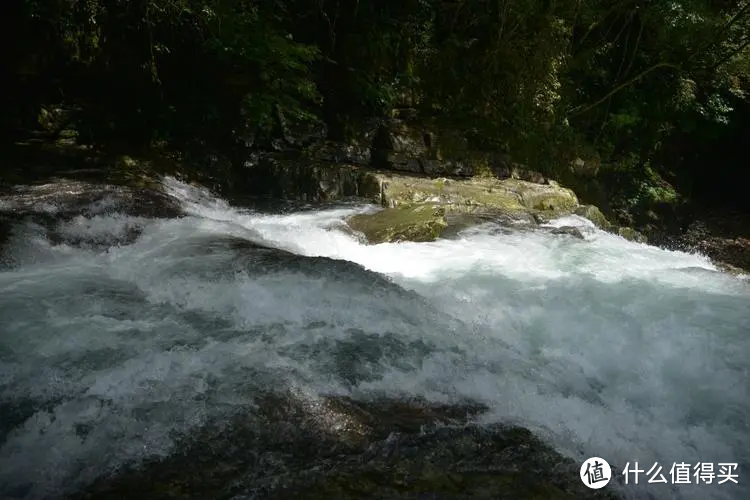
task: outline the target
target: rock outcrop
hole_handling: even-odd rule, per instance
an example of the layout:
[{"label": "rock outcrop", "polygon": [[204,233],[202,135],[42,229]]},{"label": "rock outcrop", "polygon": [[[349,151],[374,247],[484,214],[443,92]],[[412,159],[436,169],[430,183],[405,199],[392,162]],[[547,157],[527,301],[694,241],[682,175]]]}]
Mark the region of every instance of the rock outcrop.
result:
[{"label": "rock outcrop", "polygon": [[723,270],[735,274],[750,274],[750,218],[746,213],[721,211],[713,212],[708,211],[688,225],[684,231],[676,235],[656,235],[654,239],[661,246],[669,249],[693,252],[697,251],[712,259],[717,266]]},{"label": "rock outcrop", "polygon": [[401,499],[424,498],[459,499],[618,499],[614,485],[600,490],[587,489],[579,479],[579,464],[562,456],[525,428],[503,425],[479,426],[468,421],[483,409],[474,405],[431,405],[418,401],[383,400],[364,402],[343,398],[324,398],[308,402],[271,395],[266,398],[258,398],[256,415],[242,414],[228,424],[206,428],[181,441],[172,455],[116,471],[115,476],[102,478],[68,499],[162,498],[177,499],[208,498]]},{"label": "rock outcrop", "polygon": [[[367,184],[370,188],[369,199],[381,204],[385,209],[377,213],[357,215],[349,219],[349,225],[354,229],[363,233],[370,243],[397,241],[428,241],[436,239],[453,222],[464,226],[483,221],[489,217],[531,221],[533,214],[542,213],[549,218],[568,214],[578,206],[577,198],[572,191],[556,185],[531,183],[514,179],[499,179],[483,177],[463,179],[433,178],[425,176],[411,176],[393,172],[372,170],[363,174],[371,179]],[[456,214],[464,215],[458,219],[449,217]]]},{"label": "rock outcrop", "polygon": [[372,244],[387,242],[412,241],[416,242],[433,241],[439,237],[448,224],[445,218],[445,210],[438,205],[430,204],[424,204],[410,207],[387,208],[375,214],[359,214],[348,219],[348,225],[354,230],[363,234],[368,242]]},{"label": "rock outcrop", "polygon": [[[634,241],[642,242],[646,239],[636,231],[611,224],[595,206],[580,205],[574,192],[553,182],[541,184],[511,178],[503,179],[488,177],[459,178],[433,177],[422,175],[347,166],[335,166],[328,172],[329,178],[348,179],[347,182],[328,184],[329,193],[361,196],[384,207],[380,212],[353,216],[348,221],[351,228],[364,234],[370,243],[406,241],[431,241],[457,228],[490,221],[533,226],[537,223],[573,213],[591,220],[597,227]],[[581,236],[566,232],[577,237]]]},{"label": "rock outcrop", "polygon": [[326,142],[307,148],[302,156],[295,159],[283,158],[278,154],[261,158],[254,166],[255,176],[264,180],[249,183],[277,197],[297,193],[300,198],[330,200],[351,197],[364,198],[385,208],[382,212],[350,218],[350,226],[366,236],[370,243],[432,240],[458,226],[464,227],[491,218],[529,219],[539,221],[574,213],[592,220],[597,227],[636,241],[644,241],[643,237],[631,229],[612,225],[596,206],[580,206],[575,193],[540,173],[513,162],[508,154],[473,149],[464,133],[418,118],[416,110],[402,109],[392,117],[370,126],[360,137],[345,144]]}]

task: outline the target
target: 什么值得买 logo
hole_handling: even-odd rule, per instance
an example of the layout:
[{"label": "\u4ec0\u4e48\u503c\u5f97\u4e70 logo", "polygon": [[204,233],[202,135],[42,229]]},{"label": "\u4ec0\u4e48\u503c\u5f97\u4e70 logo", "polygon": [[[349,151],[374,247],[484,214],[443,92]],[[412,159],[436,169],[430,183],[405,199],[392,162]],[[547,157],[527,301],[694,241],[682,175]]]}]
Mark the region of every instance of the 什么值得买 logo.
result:
[{"label": "\u4ec0\u4e48\u503c\u5f97\u4e70 logo", "polygon": [[591,457],[582,464],[580,471],[580,476],[583,483],[588,487],[592,489],[599,489],[607,485],[611,479],[611,469],[607,461],[598,457]]}]

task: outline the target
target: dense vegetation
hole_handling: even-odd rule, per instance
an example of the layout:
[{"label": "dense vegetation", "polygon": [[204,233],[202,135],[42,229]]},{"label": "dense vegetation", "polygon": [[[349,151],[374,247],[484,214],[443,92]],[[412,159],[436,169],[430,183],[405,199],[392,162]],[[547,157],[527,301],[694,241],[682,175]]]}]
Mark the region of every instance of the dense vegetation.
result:
[{"label": "dense vegetation", "polygon": [[748,178],[741,148],[750,126],[750,2],[726,0],[397,0],[14,0],[5,3],[6,15],[2,17],[4,82],[2,124],[7,135],[32,126],[42,104],[65,102],[79,111],[74,116],[83,141],[98,142],[121,140],[140,145],[164,144],[230,148],[247,145],[266,146],[290,129],[307,130],[325,124],[329,139],[345,140],[370,118],[384,116],[397,107],[414,107],[423,115],[460,127],[481,147],[502,149],[536,168],[553,174],[577,157],[603,164],[602,175],[632,203],[673,196],[660,178],[678,186],[683,196],[717,193],[728,196]]}]

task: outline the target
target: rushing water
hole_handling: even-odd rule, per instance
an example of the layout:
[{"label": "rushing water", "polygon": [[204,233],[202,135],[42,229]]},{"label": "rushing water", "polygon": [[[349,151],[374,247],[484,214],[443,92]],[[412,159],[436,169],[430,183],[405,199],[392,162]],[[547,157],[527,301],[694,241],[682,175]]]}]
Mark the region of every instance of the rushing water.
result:
[{"label": "rushing water", "polygon": [[[357,398],[418,396],[438,402],[479,401],[490,408],[482,420],[517,422],[535,431],[578,461],[596,455],[608,460],[618,474],[627,461],[647,471],[657,461],[669,483],[671,463],[738,463],[739,484],[630,487],[633,496],[648,492],[660,498],[750,498],[750,385],[747,378],[750,365],[750,282],[720,272],[703,256],[661,250],[601,232],[575,216],[552,223],[581,227],[586,240],[545,232],[514,231],[489,225],[466,230],[456,238],[429,243],[364,245],[343,229],[345,216],[374,208],[351,205],[271,215],[235,208],[199,189],[168,179],[164,188],[181,203],[188,216],[166,219],[129,216],[117,210],[117,199],[97,201],[85,215],[59,220],[52,239],[48,230],[30,221],[18,223],[3,250],[0,278],[0,497],[5,498],[46,498],[85,483],[127,461],[169,453],[175,433],[186,432],[252,401],[255,387],[284,387],[311,399],[323,393]],[[287,252],[258,251],[245,242],[278,248]],[[63,206],[43,206],[53,217]]]}]

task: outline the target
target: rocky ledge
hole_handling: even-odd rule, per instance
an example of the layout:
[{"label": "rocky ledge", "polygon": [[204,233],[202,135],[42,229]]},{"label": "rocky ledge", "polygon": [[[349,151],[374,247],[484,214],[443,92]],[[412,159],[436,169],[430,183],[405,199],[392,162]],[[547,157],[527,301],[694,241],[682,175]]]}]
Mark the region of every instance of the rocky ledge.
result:
[{"label": "rocky ledge", "polygon": [[490,176],[460,177],[448,178],[351,166],[330,165],[320,185],[326,197],[357,196],[381,205],[383,209],[375,213],[355,215],[348,220],[349,227],[363,234],[371,244],[402,241],[431,241],[466,227],[489,220],[532,227],[553,218],[573,214],[587,218],[599,227],[636,241],[645,241],[644,237],[631,229],[618,227],[610,223],[595,206],[580,205],[574,192],[550,180],[532,182],[513,177],[502,179]]}]

